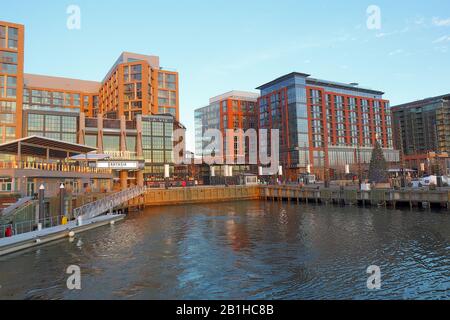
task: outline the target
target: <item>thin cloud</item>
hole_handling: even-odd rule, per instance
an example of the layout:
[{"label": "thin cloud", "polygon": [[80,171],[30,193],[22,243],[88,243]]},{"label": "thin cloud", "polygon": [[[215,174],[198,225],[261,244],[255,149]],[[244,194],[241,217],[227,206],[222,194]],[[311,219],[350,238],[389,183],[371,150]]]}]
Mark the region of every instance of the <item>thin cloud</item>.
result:
[{"label": "thin cloud", "polygon": [[396,49],[398,50],[395,50],[389,53],[389,56],[393,56],[398,55],[404,53],[404,50],[400,49]]},{"label": "thin cloud", "polygon": [[450,26],[450,18],[445,19],[437,18],[439,17],[434,17],[432,20],[433,25],[435,26],[442,27],[446,26]]},{"label": "thin cloud", "polygon": [[450,36],[443,36],[433,41],[434,44],[448,42],[450,42]]}]

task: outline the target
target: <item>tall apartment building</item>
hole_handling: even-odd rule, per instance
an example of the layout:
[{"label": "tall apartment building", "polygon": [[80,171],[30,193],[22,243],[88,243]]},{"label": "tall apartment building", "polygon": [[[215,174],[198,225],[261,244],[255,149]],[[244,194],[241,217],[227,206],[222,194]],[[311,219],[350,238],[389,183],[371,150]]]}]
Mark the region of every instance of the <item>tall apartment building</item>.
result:
[{"label": "tall apartment building", "polygon": [[[160,68],[159,57],[123,52],[101,82],[30,74],[24,73],[24,26],[0,21],[0,144],[31,135],[38,135],[74,143],[86,143],[102,152],[122,152],[141,153],[140,157],[145,160],[145,168],[138,178],[132,171],[122,170],[119,175],[122,186],[135,180],[141,181],[162,176],[163,164],[170,164],[173,172],[172,146],[167,139],[172,137],[173,125],[178,123],[179,113],[178,78],[177,72]],[[94,138],[89,132],[93,130],[86,124],[103,124],[102,119],[106,119],[104,128],[97,131]],[[136,138],[136,121],[141,121],[144,128]],[[158,123],[147,127],[148,121]],[[3,159],[11,157],[2,155]],[[126,124],[123,129],[120,124]]]},{"label": "tall apartment building", "polygon": [[23,87],[24,57],[24,26],[12,23],[0,22],[0,131],[0,141],[13,140],[21,135],[21,126]]},{"label": "tall apartment building", "polygon": [[22,110],[41,110],[83,112],[90,116],[96,116],[119,119],[122,115],[128,120],[133,120],[136,115],[171,114],[177,121],[179,117],[178,72],[167,70],[160,67],[159,57],[123,52],[101,82],[28,74],[24,74],[24,37],[25,29],[23,25],[0,21],[0,113],[1,143],[17,138],[21,138],[23,134]]},{"label": "tall apartment building", "polygon": [[[222,155],[225,161],[227,156],[231,159],[236,162],[239,156],[246,158],[246,163],[248,163],[248,155],[250,144],[248,143],[243,144],[244,134],[238,133],[233,136],[233,141],[227,141],[227,130],[233,130],[242,129],[244,132],[249,129],[257,129],[258,125],[258,115],[257,100],[259,96],[257,93],[238,91],[230,91],[210,99],[208,106],[195,110],[196,152],[197,156],[210,155],[212,151],[207,148],[211,141],[203,138],[207,129],[215,129],[220,130],[223,137],[223,146]],[[249,171],[249,166],[235,166],[235,172],[245,171]]]},{"label": "tall apartment building", "polygon": [[309,170],[321,177],[325,177],[325,171],[329,168],[331,176],[345,171],[345,166],[349,165],[352,171],[356,172],[355,166],[369,162],[374,144],[378,140],[381,144],[386,158],[390,163],[399,161],[399,153],[393,149],[390,108],[389,101],[383,99],[383,92],[375,90],[362,88],[355,84],[347,84],[311,78],[308,74],[294,72],[276,79],[257,88],[261,91],[261,96],[258,100],[259,110],[259,127],[267,129],[278,129],[280,136],[280,161],[288,178],[295,179],[299,173],[303,173]]},{"label": "tall apartment building", "polygon": [[396,148],[402,150],[405,165],[414,169],[419,169],[428,166],[429,162],[439,154],[447,154],[447,159],[450,151],[450,94],[437,96],[392,107],[393,118],[394,140]]}]

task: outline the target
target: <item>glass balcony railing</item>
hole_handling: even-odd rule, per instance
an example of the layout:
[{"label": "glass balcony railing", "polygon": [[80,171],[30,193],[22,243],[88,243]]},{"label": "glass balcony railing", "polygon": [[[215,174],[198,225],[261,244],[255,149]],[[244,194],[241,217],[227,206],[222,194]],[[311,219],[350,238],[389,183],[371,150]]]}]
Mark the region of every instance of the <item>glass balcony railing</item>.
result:
[{"label": "glass balcony railing", "polygon": [[39,162],[21,161],[7,161],[5,162],[0,162],[0,169],[12,169],[35,170],[52,171],[65,172],[88,173],[109,174],[113,173],[111,169],[99,168],[92,168],[87,166],[83,166],[72,164],[50,163]]}]

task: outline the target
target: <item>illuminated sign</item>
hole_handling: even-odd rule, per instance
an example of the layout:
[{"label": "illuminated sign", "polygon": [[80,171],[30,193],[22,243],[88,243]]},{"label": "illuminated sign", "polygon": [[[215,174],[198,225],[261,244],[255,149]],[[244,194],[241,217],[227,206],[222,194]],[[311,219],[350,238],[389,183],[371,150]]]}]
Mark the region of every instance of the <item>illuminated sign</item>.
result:
[{"label": "illuminated sign", "polygon": [[103,168],[117,170],[123,170],[132,169],[137,170],[141,167],[138,161],[98,161],[97,164],[97,168]]}]

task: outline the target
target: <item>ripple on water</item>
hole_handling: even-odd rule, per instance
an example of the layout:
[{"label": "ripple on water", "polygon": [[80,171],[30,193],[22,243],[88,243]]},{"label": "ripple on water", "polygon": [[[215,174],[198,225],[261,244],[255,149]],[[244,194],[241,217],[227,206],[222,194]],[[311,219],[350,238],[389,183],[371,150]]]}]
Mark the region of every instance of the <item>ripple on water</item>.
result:
[{"label": "ripple on water", "polygon": [[[0,297],[8,299],[26,298],[31,299],[225,299],[450,299],[450,215],[446,213],[424,213],[350,207],[313,206],[257,202],[236,203],[150,208],[143,213],[130,215],[125,222],[79,234],[73,242],[64,241],[0,259]],[[65,288],[66,268],[72,264],[80,265],[82,272],[82,291],[72,292]],[[382,273],[382,290],[370,292],[366,286],[369,265],[379,265]]]}]

